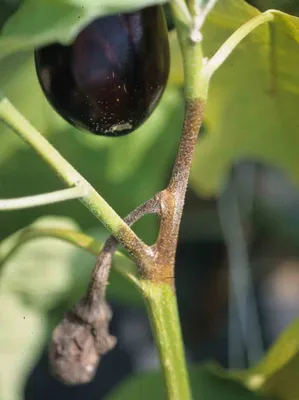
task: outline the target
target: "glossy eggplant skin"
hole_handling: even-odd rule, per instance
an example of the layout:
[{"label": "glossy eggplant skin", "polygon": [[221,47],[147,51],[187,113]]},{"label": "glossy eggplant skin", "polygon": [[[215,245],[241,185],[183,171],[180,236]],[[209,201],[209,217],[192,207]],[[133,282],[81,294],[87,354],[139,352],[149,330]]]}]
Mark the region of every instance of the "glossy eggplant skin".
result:
[{"label": "glossy eggplant skin", "polygon": [[128,134],[140,126],[151,114],[158,103],[166,86],[169,70],[169,49],[167,28],[162,6],[153,6],[133,13],[112,15],[97,19],[80,32],[78,36],[70,46],[54,44],[36,50],[35,55],[36,68],[40,84],[48,100],[55,110],[65,119],[76,127],[98,135],[117,136]]}]

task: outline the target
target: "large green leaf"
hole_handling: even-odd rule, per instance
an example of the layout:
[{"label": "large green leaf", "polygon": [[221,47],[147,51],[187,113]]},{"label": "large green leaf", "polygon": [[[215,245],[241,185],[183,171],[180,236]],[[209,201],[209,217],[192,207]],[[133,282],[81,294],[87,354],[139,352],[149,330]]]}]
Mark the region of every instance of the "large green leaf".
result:
[{"label": "large green leaf", "polygon": [[[259,27],[246,38],[223,64],[212,79],[205,115],[205,120],[208,132],[198,143],[192,171],[192,185],[201,194],[209,195],[218,193],[224,183],[225,177],[232,164],[243,159],[251,159],[263,161],[281,167],[294,181],[299,182],[298,164],[299,142],[299,115],[298,111],[299,93],[299,75],[298,71],[299,57],[299,19],[280,12],[275,12],[275,19],[271,26],[265,25]],[[242,0],[219,0],[204,27],[204,54],[210,57],[229,35],[246,22],[260,13]]]},{"label": "large green leaf", "polygon": [[0,398],[4,400],[23,400],[23,391],[28,375],[36,362],[42,349],[45,339],[47,333],[46,328],[46,321],[43,313],[39,310],[28,307],[21,298],[8,293],[0,291],[0,303],[1,307],[0,314],[0,355]]},{"label": "large green leaf", "polygon": [[[14,293],[19,296],[36,309],[44,310],[48,310],[65,299],[68,294],[80,280],[78,278],[82,272],[83,268],[79,271],[73,259],[76,248],[72,245],[56,239],[50,238],[39,238],[24,245],[12,256],[8,260],[1,269],[0,292]],[[37,228],[61,228],[65,229],[78,230],[78,226],[72,221],[66,218],[50,217],[45,217],[38,220],[30,226]],[[0,256],[17,243],[19,239],[19,235],[15,234],[3,241],[0,247]],[[87,277],[90,273],[92,265],[91,263],[85,275],[84,283],[87,287]]]},{"label": "large green leaf", "polygon": [[[6,23],[0,35],[0,58],[4,57],[14,52],[28,50],[38,46],[57,41],[65,43],[70,42],[79,31],[91,20],[97,17],[120,12],[130,11],[156,4],[163,4],[165,0],[92,0],[23,0],[19,8],[10,18]],[[0,13],[2,7],[0,3]]]},{"label": "large green leaf", "polygon": [[[194,399],[213,400],[261,400],[267,398],[252,392],[248,389],[240,382],[232,378],[227,374],[223,370],[209,367],[195,366],[189,369],[193,395]],[[153,400],[151,399],[160,400],[166,399],[162,377],[158,372],[154,373],[148,373],[132,377],[128,379],[108,397],[107,400],[129,400],[134,399]]]},{"label": "large green leaf", "polygon": [[[71,255],[74,250],[73,246],[54,239],[47,239],[43,238],[30,243],[19,250],[1,269],[0,286],[0,376],[0,399],[11,400],[21,400],[23,396],[23,390],[27,377],[38,358],[46,339],[47,333],[47,311],[66,299],[74,284],[72,275],[75,270],[72,261]],[[68,219],[45,218],[36,222],[35,227],[58,227],[72,229],[77,229],[77,225]],[[14,235],[1,243],[0,249],[0,258],[18,241],[18,235]]]},{"label": "large green leaf", "polygon": [[[23,390],[27,377],[34,365],[50,333],[51,327],[56,324],[66,310],[72,306],[83,295],[87,288],[96,257],[75,247],[69,243],[53,238],[42,237],[26,242],[22,231],[14,234],[3,241],[0,245],[0,378],[0,400],[21,400],[23,396]],[[113,273],[109,280],[108,295],[115,300],[122,301],[122,304],[140,305],[142,300],[136,288],[117,273]],[[68,218],[48,217],[43,217],[29,227],[37,229],[66,229],[74,231],[78,230],[78,225]],[[103,229],[93,233],[97,239],[103,241],[107,235]],[[21,245],[11,254],[11,250],[21,243]],[[123,261],[121,256],[117,262]],[[7,253],[12,255],[7,259]]]},{"label": "large green leaf", "polygon": [[[40,238],[36,234],[33,241],[30,234],[26,236],[27,229],[16,232],[0,243],[0,289],[13,293],[25,298],[26,302],[42,310],[52,309],[56,304],[63,303],[73,304],[84,292],[89,282],[91,272],[95,262],[95,255],[55,238],[50,238],[44,235]],[[113,268],[109,279],[108,294],[109,299],[133,306],[143,304],[141,296],[134,285]],[[66,218],[50,217],[42,217],[28,227],[38,229],[42,232],[46,229],[63,229],[80,232],[77,225],[73,221]],[[102,244],[108,236],[105,230],[101,228],[88,231],[88,237],[93,238]],[[125,262],[126,256],[118,254],[117,264],[121,269],[121,261]],[[7,260],[7,254],[17,246],[17,250]]]}]

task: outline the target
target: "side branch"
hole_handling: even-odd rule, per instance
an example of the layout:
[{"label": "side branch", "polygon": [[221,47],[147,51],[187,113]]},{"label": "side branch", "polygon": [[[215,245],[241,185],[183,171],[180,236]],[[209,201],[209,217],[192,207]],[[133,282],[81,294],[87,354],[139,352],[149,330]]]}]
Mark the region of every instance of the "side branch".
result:
[{"label": "side branch", "polygon": [[[94,268],[89,288],[85,297],[75,305],[74,309],[66,314],[63,320],[56,328],[53,333],[49,354],[52,369],[55,376],[65,383],[70,384],[87,383],[93,378],[97,367],[103,354],[112,349],[116,343],[116,339],[109,334],[109,323],[112,316],[112,312],[105,299],[106,288],[113,255],[116,249],[117,241],[114,237],[110,236],[106,241],[99,256],[98,257]],[[147,214],[160,214],[160,194],[158,193],[155,197],[137,208],[125,218],[125,222],[130,226],[136,222],[143,216]]]},{"label": "side branch", "polygon": [[[102,250],[97,259],[93,272],[90,285],[87,293],[86,300],[90,307],[96,307],[98,302],[105,298],[107,282],[114,252],[115,252],[118,242],[112,235],[105,242]],[[160,203],[161,197],[161,193],[158,194],[138,207],[123,220],[130,226],[134,224],[144,216],[150,214],[156,214],[161,215],[161,208]]]},{"label": "side branch", "polygon": [[78,185],[78,186],[68,188],[48,193],[41,194],[23,197],[10,199],[0,199],[0,211],[7,211],[23,209],[46,205],[50,204],[54,204],[59,202],[81,198],[85,196],[85,192],[84,188]]},{"label": "side branch", "polygon": [[203,74],[206,78],[208,82],[216,71],[223,63],[240,43],[243,40],[247,37],[250,33],[261,25],[265,23],[273,21],[275,17],[274,14],[274,10],[270,10],[258,15],[245,23],[230,36],[222,45],[214,55],[208,62],[204,68]]}]

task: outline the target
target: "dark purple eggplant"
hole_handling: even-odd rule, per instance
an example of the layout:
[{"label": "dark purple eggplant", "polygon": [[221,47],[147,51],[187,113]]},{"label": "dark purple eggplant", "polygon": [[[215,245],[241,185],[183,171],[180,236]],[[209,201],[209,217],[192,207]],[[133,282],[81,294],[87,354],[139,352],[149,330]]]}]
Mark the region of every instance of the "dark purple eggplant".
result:
[{"label": "dark purple eggplant", "polygon": [[40,84],[48,100],[55,110],[65,119],[76,127],[93,133],[97,135],[116,136],[124,135],[133,131],[145,122],[157,105],[166,86],[169,70],[169,47],[167,29],[162,6],[153,6],[136,12],[103,17],[95,20],[79,33],[77,37],[70,46],[64,46],[56,43],[36,50],[35,54],[36,68]]}]

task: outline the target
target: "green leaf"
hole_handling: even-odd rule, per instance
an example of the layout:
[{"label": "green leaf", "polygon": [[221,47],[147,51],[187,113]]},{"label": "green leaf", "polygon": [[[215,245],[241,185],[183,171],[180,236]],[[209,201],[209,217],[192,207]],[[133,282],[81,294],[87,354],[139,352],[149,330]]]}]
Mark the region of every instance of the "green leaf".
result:
[{"label": "green leaf", "polygon": [[17,8],[20,2],[20,0],[1,0],[0,5],[0,30],[5,22],[9,17]]},{"label": "green leaf", "polygon": [[35,364],[43,347],[47,333],[47,322],[43,313],[39,310],[28,307],[20,297],[6,291],[1,290],[0,293],[0,355],[0,398],[4,400],[23,400],[23,390],[27,380],[28,375]]},{"label": "green leaf", "polygon": [[[73,250],[73,246],[54,239],[47,239],[43,238],[22,247],[9,260],[1,270],[0,283],[0,344],[0,398],[7,400],[21,400],[23,396],[23,389],[26,383],[27,377],[37,360],[46,340],[47,333],[47,311],[55,306],[66,297],[66,293],[72,286],[72,265],[71,254]],[[32,226],[39,227],[58,227],[72,229],[76,229],[77,225],[68,219],[60,219],[53,217],[40,219]],[[1,243],[0,248],[0,258],[4,256],[19,239],[19,235],[15,234]]]},{"label": "green leaf", "polygon": [[[5,264],[1,272],[0,289],[3,292],[14,293],[24,299],[29,304],[35,308],[41,310],[48,310],[64,300],[67,293],[73,289],[75,283],[74,279],[78,278],[78,267],[75,271],[73,256],[75,249],[72,245],[53,238],[40,238],[29,242],[18,250]],[[31,226],[38,228],[51,227],[77,230],[78,226],[69,219],[53,218],[46,217],[39,220]],[[0,248],[0,255],[9,246],[14,245],[18,240],[18,233],[2,242]]]},{"label": "green leaf", "polygon": [[[299,117],[297,106],[299,99],[299,76],[297,67],[299,62],[299,19],[276,11],[274,22],[269,26],[265,24],[253,31],[237,48],[218,70],[212,79],[205,114],[205,121],[208,133],[199,140],[193,165],[191,180],[194,189],[202,195],[218,194],[225,182],[225,178],[233,163],[246,159],[262,161],[282,168],[298,185],[299,181],[298,162],[299,137],[298,133]],[[204,27],[204,52],[209,58],[230,35],[244,23],[260,13],[242,0],[219,0]]]},{"label": "green leaf", "polygon": [[297,319],[286,329],[270,349],[262,362],[250,371],[250,373],[247,378],[248,385],[259,389],[282,400],[297,400],[299,397],[299,382],[298,378],[299,364],[299,320]]},{"label": "green leaf", "polygon": [[148,7],[155,4],[159,4],[166,3],[168,0],[126,0],[125,2],[121,0],[100,0],[102,1],[96,0],[60,0],[60,1],[71,4],[86,8],[93,8],[99,10],[100,15],[106,15],[112,13],[126,12],[134,10],[139,8],[143,8]]},{"label": "green leaf", "polygon": [[24,0],[21,5],[5,25],[0,35],[0,59],[14,52],[27,50],[56,41],[67,43],[71,42],[81,29],[89,23],[94,18],[116,13],[132,11],[137,9],[142,8],[155,4],[162,4],[166,0],[131,0],[127,1],[119,0],[95,0],[91,1],[87,0]]},{"label": "green leaf", "polygon": [[[58,133],[67,126],[65,122],[54,111],[48,104],[38,84],[34,65],[32,55],[27,53],[21,53],[6,58],[0,62],[0,91],[14,103],[18,108],[43,134],[47,136],[53,131]],[[25,146],[18,136],[8,128],[4,124],[0,122],[0,137],[2,145],[0,148],[0,169],[10,167],[6,164],[16,152],[22,150]]]},{"label": "green leaf", "polygon": [[[26,230],[14,234],[0,243],[0,326],[4,328],[0,330],[0,399],[11,400],[22,400],[27,377],[36,362],[48,336],[50,328],[56,320],[57,315],[61,316],[69,308],[85,293],[95,261],[95,257],[69,243],[50,237],[42,237],[31,240],[26,243],[24,238]],[[109,291],[113,298],[116,296],[123,301],[131,304],[135,301],[140,304],[141,297],[132,283],[123,277],[118,272],[110,280]],[[48,217],[42,217],[30,226],[31,231],[36,230],[58,229],[78,231],[78,225],[68,218]],[[119,271],[124,269],[128,270],[132,268],[132,262],[118,252],[115,256],[115,268]],[[95,235],[103,241],[107,236],[103,229]],[[23,244],[16,248],[19,243]],[[10,257],[5,257],[10,253]]]},{"label": "green leaf", "polygon": [[[238,381],[230,377],[229,375],[219,368],[211,367],[195,366],[190,369],[190,378],[194,399],[213,400],[261,400],[267,398],[249,390]],[[164,387],[162,377],[158,372],[153,372],[135,376],[124,381],[111,395],[107,397],[107,400],[116,400],[120,399],[125,400],[142,398],[144,400],[161,400],[165,399]]]},{"label": "green leaf", "polygon": [[[27,228],[12,235],[3,241],[0,246],[0,286],[25,298],[27,303],[44,310],[50,309],[58,303],[67,303],[71,305],[78,300],[79,293],[83,295],[89,282],[92,269],[95,263],[95,253],[99,252],[100,245],[108,238],[104,228],[90,231],[88,235],[81,235],[77,225],[67,218],[43,217]],[[142,298],[138,290],[138,283],[135,278],[136,274],[136,268],[134,264],[128,257],[117,251],[113,260],[113,266],[109,280],[108,297],[123,304],[142,306]],[[59,235],[59,230],[64,232],[60,239],[52,236]],[[68,236],[74,240],[66,242]],[[80,248],[75,246],[76,240]],[[81,251],[82,247],[87,251]]]}]

